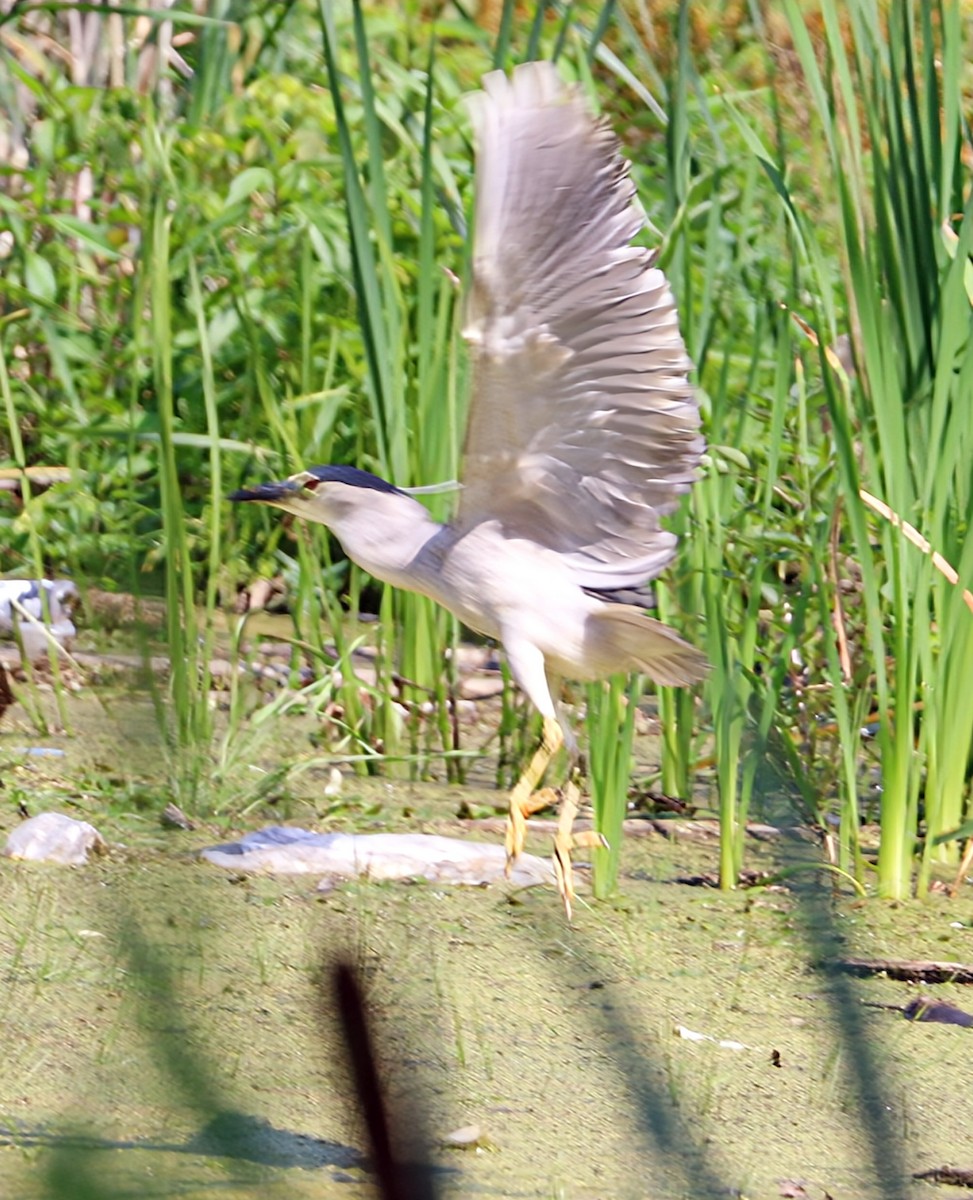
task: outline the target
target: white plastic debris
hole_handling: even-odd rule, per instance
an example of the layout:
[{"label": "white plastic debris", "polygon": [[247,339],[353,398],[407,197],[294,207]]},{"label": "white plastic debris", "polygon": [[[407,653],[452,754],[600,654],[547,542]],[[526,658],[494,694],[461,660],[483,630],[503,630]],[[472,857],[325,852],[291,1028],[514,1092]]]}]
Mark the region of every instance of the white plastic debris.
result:
[{"label": "white plastic debris", "polygon": [[100,853],[106,850],[106,843],[100,834],[92,825],[60,813],[48,812],[26,820],[9,834],[4,851],[5,855],[15,859],[52,862],[64,865],[82,865],[87,863],[89,851]]},{"label": "white plastic debris", "polygon": [[[45,654],[48,646],[48,633],[61,646],[75,636],[76,630],[70,614],[80,598],[76,585],[68,580],[0,580],[0,635],[13,636],[18,627],[26,656],[32,660]],[[44,596],[46,596],[50,625],[45,624]]]},{"label": "white plastic debris", "polygon": [[[204,849],[200,855],[214,865],[238,871],[272,874],[320,873],[324,887],[336,880],[366,876],[378,880],[425,879],[436,883],[479,885],[505,880],[506,855],[502,845],[417,833],[356,835],[341,833],[320,834],[293,827],[274,826],[245,835],[240,841]],[[518,887],[554,882],[550,862],[529,854],[521,854],[513,866],[509,881]]]},{"label": "white plastic debris", "polygon": [[720,1039],[700,1032],[694,1031],[684,1026],[676,1024],[675,1031],[678,1037],[684,1040],[695,1042],[706,1042],[714,1044],[723,1049],[739,1051],[749,1049],[745,1044],[729,1039]]}]

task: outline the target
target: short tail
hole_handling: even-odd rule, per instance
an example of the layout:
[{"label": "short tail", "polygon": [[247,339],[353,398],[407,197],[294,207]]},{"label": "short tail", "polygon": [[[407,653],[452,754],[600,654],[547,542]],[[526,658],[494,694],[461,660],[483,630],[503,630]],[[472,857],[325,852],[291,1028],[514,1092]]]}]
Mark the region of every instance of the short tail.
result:
[{"label": "short tail", "polygon": [[588,636],[594,657],[599,663],[599,676],[620,672],[643,672],[658,684],[666,686],[688,686],[704,678],[709,671],[709,662],[703,653],[682,639],[669,627],[627,604],[606,604],[589,617]]}]

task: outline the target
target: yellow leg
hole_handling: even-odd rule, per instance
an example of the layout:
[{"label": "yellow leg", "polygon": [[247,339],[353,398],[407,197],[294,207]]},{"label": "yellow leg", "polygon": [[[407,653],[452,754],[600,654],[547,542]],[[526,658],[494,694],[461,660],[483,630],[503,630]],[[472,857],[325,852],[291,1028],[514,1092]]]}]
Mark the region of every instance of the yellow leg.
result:
[{"label": "yellow leg", "polygon": [[533,794],[552,758],[564,742],[564,735],[559,723],[553,718],[544,718],[542,742],[510,794],[508,821],[505,840],[508,875],[514,861],[523,850],[526,833],[526,820],[529,815],[548,802],[538,803],[534,801]]},{"label": "yellow leg", "polygon": [[580,847],[607,847],[608,843],[602,834],[592,830],[573,834],[572,829],[577,812],[580,792],[574,781],[570,780],[565,786],[554,843],[553,862],[556,883],[569,921],[572,916],[572,902],[575,896],[571,858],[571,850]]},{"label": "yellow leg", "polygon": [[960,865],[954,882],[949,891],[950,897],[955,897],[959,890],[970,867],[973,862],[973,839],[969,839],[966,844]]}]

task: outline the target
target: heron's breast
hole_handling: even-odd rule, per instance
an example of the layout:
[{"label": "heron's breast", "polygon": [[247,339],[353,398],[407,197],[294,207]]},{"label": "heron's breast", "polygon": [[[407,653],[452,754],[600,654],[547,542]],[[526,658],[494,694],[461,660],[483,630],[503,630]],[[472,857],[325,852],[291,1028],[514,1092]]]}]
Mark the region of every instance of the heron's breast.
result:
[{"label": "heron's breast", "polygon": [[557,553],[521,539],[506,539],[494,525],[476,529],[455,541],[443,554],[438,571],[441,593],[434,597],[455,613],[465,624],[489,636],[502,637],[504,629],[516,629],[519,635],[540,646],[549,655],[565,653],[572,660],[583,637],[584,622],[591,604]]}]

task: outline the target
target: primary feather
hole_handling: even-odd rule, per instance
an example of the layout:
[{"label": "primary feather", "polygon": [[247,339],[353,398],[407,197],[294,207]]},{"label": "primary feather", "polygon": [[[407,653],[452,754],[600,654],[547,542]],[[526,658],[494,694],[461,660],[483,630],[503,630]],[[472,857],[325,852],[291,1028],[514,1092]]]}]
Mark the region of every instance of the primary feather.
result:
[{"label": "primary feather", "polygon": [[517,68],[510,79],[498,71],[484,78],[484,91],[471,99],[478,158],[472,283],[464,328],[473,363],[473,386],[465,449],[464,484],[455,525],[463,529],[496,520],[507,537],[526,537],[560,554],[579,586],[607,592],[635,588],[664,567],[674,553],[676,537],[660,528],[659,519],[691,485],[704,447],[686,354],[669,285],[646,249],[630,244],[644,223],[627,169],[610,128],[590,117],[581,94],[563,85],[553,64],[537,62]]}]

